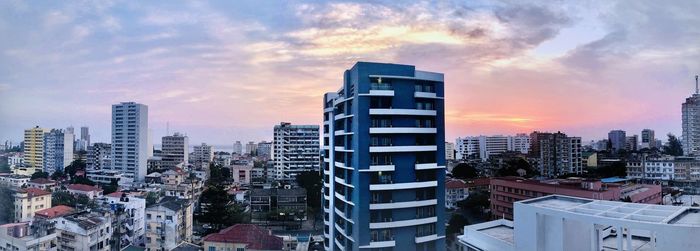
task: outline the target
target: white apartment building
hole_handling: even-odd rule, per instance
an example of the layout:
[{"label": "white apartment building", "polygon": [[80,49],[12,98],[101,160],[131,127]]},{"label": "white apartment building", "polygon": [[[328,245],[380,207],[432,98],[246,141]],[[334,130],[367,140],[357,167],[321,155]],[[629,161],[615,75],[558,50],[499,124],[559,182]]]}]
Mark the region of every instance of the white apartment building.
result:
[{"label": "white apartment building", "polygon": [[171,136],[166,136],[162,137],[162,151],[160,155],[162,158],[162,166],[166,168],[170,168],[175,167],[182,164],[182,166],[187,166],[189,159],[189,140],[187,136],[176,132]]},{"label": "white apartment building", "polygon": [[461,201],[468,198],[469,194],[469,186],[463,180],[457,179],[446,180],[445,189],[446,189],[445,194],[446,198],[445,203],[446,208],[451,209],[457,208],[457,202]]},{"label": "white apartment building", "polygon": [[257,146],[256,155],[262,157],[270,158],[271,157],[272,149],[272,142],[262,141],[257,144]]},{"label": "white apartment building", "polygon": [[1,175],[0,176],[0,185],[10,186],[16,188],[20,188],[27,184],[30,180],[31,177],[26,175],[8,174],[3,174]]},{"label": "white apartment building", "polygon": [[43,171],[50,174],[56,171],[62,171],[64,167],[70,165],[73,160],[74,155],[73,152],[74,147],[73,144],[73,140],[74,136],[68,132],[58,129],[53,129],[48,133],[46,133],[44,137],[43,164]]},{"label": "white apartment building", "polygon": [[233,146],[233,153],[236,154],[241,155],[243,152],[243,146],[241,142],[240,141],[236,141]]},{"label": "white apartment building", "polygon": [[306,171],[318,171],[320,168],[320,162],[319,125],[294,125],[284,122],[279,125],[274,126],[273,157],[275,170],[275,174],[278,180],[291,181],[295,180],[296,174]]},{"label": "white apartment building", "polygon": [[255,155],[257,148],[257,144],[255,142],[251,141],[250,141],[246,144],[245,149],[245,154]]},{"label": "white apartment building", "polygon": [[50,208],[52,199],[51,193],[40,189],[34,188],[19,189],[14,195],[14,204],[15,208],[14,213],[16,222],[23,222],[32,220],[36,212],[45,209]]},{"label": "white apartment building", "polygon": [[143,181],[147,171],[147,161],[149,153],[148,110],[148,106],[132,102],[123,102],[119,104],[112,105],[112,134],[111,155],[112,161],[110,169],[122,171],[125,177],[137,181]]},{"label": "white apartment building", "polygon": [[193,206],[189,201],[170,198],[166,198],[165,200],[157,204],[151,206],[146,209],[146,232],[145,245],[148,250],[171,250],[178,246],[181,242],[190,242],[192,238],[192,228]]},{"label": "white apartment building", "polygon": [[58,250],[79,250],[102,251],[106,251],[110,250],[110,239],[112,236],[111,219],[100,214],[87,212],[79,212],[81,213],[72,214],[52,219],[50,220],[55,223],[56,231],[58,238]]},{"label": "white apartment building", "polygon": [[682,138],[684,154],[687,155],[696,155],[700,154],[700,90],[698,90],[698,76],[696,74],[696,91],[690,98],[689,96],[682,105]]},{"label": "white apartment building", "polygon": [[528,153],[530,146],[530,137],[526,134],[518,134],[514,136],[505,136],[501,135],[489,136],[476,136],[457,138],[455,146],[457,151],[456,156],[457,159],[466,159],[474,157],[478,157],[486,161],[490,156],[499,154],[508,151],[516,151],[524,154]]},{"label": "white apartment building", "polygon": [[201,145],[195,146],[194,147],[194,153],[192,157],[192,161],[195,166],[195,167],[199,168],[208,167],[211,162],[212,164],[214,156],[212,150],[212,146],[205,144],[207,143],[202,143]]},{"label": "white apartment building", "polygon": [[18,223],[12,223],[0,225],[0,250],[5,251],[5,250],[10,251],[18,250],[27,251],[52,251],[56,250],[57,236],[53,229],[52,223],[47,224],[36,222],[31,224],[28,222],[22,222]]},{"label": "white apartment building", "polygon": [[464,234],[457,238],[461,250],[470,251],[474,250],[523,251],[556,251],[633,250],[700,250],[700,242],[696,236],[700,236],[700,209],[696,208],[596,200],[557,195],[541,197],[514,202],[514,221],[502,219],[464,227]]},{"label": "white apartment building", "polygon": [[445,159],[448,160],[454,160],[455,158],[455,144],[450,142],[445,142]]},{"label": "white apartment building", "polygon": [[110,205],[115,205],[123,210],[118,216],[117,220],[120,228],[119,230],[122,235],[121,237],[122,241],[122,247],[131,244],[140,243],[144,240],[145,228],[145,216],[146,200],[123,192],[115,192],[104,196],[103,200]]}]

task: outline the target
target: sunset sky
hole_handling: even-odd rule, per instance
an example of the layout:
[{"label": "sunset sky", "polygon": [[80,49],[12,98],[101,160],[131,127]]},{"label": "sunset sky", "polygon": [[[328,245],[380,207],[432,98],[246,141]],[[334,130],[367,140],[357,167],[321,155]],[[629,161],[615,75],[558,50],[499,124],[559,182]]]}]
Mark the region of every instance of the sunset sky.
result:
[{"label": "sunset sky", "polygon": [[311,1],[228,1],[202,2],[159,1],[0,1],[0,140],[21,141],[24,129],[37,125],[50,128],[90,126],[94,142],[110,142],[110,105],[126,100],[148,104],[154,141],[158,144],[169,122],[171,132],[180,131],[190,136],[190,143],[231,144],[235,140],[272,140],[272,127],[282,120],[296,124],[322,124],[322,94],[339,89],[343,71],[358,61],[375,61],[417,65],[418,69],[445,73],[447,137],[448,142],[459,136],[487,134],[511,134],[535,130],[560,131],[589,140],[606,137],[610,129],[622,129],[637,135],[644,127],[656,130],[657,137],[669,132],[681,134],[681,104],[694,90],[694,75],[700,74],[700,1],[481,1],[367,1],[329,2]]}]

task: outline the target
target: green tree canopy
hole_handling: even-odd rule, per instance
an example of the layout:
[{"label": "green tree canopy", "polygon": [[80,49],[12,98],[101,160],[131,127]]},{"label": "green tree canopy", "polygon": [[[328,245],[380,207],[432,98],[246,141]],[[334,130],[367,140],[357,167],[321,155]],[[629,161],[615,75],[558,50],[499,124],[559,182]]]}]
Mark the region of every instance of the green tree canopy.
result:
[{"label": "green tree canopy", "polygon": [[49,176],[49,174],[41,170],[37,170],[36,172],[32,174],[31,179],[44,178],[48,178]]},{"label": "green tree canopy", "polygon": [[298,185],[306,190],[307,196],[307,205],[312,208],[316,209],[320,209],[321,205],[321,191],[323,184],[322,177],[318,172],[314,171],[306,171],[300,173],[296,175],[296,181]]},{"label": "green tree canopy", "polygon": [[460,163],[452,169],[452,173],[453,177],[461,179],[472,179],[478,177],[478,172],[475,167],[467,163]]},{"label": "green tree canopy", "polygon": [[0,186],[0,224],[8,223],[14,221],[14,208],[15,210],[14,201],[14,191],[8,187],[4,186]]},{"label": "green tree canopy", "polygon": [[451,215],[451,217],[448,223],[448,225],[446,229],[446,233],[449,237],[454,238],[454,235],[457,234],[461,233],[463,227],[469,224],[469,222],[463,215],[456,213]]},{"label": "green tree canopy", "polygon": [[202,194],[200,198],[200,205],[202,208],[203,213],[198,218],[199,222],[208,223],[212,225],[214,231],[217,231],[225,227],[244,222],[245,217],[243,208],[232,202],[226,190],[224,190],[223,186],[209,186]]},{"label": "green tree canopy", "polygon": [[76,198],[67,191],[57,191],[52,194],[52,206],[65,205],[65,206],[74,207],[76,206]]},{"label": "green tree canopy", "polygon": [[679,139],[674,135],[670,133],[666,136],[668,136],[668,144],[663,146],[663,153],[666,154],[674,156],[682,156],[683,154],[683,150],[682,145]]}]

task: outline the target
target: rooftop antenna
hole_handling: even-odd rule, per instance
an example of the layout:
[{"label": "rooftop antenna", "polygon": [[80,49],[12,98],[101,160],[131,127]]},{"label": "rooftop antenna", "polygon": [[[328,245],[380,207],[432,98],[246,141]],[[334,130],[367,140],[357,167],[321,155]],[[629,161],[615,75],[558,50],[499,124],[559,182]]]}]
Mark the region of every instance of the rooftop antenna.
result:
[{"label": "rooftop antenna", "polygon": [[695,76],[696,86],[696,94],[700,94],[700,90],[698,84],[698,75]]}]

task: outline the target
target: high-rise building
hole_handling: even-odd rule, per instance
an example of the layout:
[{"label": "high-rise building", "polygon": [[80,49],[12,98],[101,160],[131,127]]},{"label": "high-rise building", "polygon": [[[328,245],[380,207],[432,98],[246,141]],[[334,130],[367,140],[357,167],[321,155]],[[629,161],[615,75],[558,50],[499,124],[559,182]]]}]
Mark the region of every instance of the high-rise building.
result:
[{"label": "high-rise building", "polygon": [[622,130],[613,130],[608,133],[608,141],[610,145],[610,150],[615,151],[625,150],[626,148],[626,132]]},{"label": "high-rise building", "polygon": [[445,156],[446,160],[454,160],[455,158],[455,147],[454,143],[449,142],[445,142]]},{"label": "high-rise building", "polygon": [[500,154],[507,151],[513,151],[523,153],[528,153],[530,146],[530,137],[526,134],[518,134],[515,136],[504,136],[500,135],[490,136],[479,136],[458,138],[456,145],[457,154],[456,155],[457,159],[481,158],[482,160],[486,160],[491,156]]},{"label": "high-rise building", "polygon": [[90,145],[90,141],[89,128],[87,127],[81,127],[80,135],[80,139],[75,140],[75,145],[74,149],[77,151],[87,151],[87,149]]},{"label": "high-rise building", "polygon": [[700,154],[700,93],[698,85],[698,75],[695,76],[696,84],[696,92],[682,104],[682,129],[683,149],[685,155],[696,155]]},{"label": "high-rise building", "polygon": [[44,148],[43,153],[44,157],[43,170],[50,174],[56,171],[63,171],[64,167],[70,165],[73,160],[73,140],[72,142],[73,135],[60,129],[53,129],[44,135]]},{"label": "high-rise building", "polygon": [[639,144],[638,135],[634,135],[632,136],[628,136],[626,137],[625,150],[630,151],[637,151],[638,149]]},{"label": "high-rise building", "polygon": [[143,181],[147,171],[148,145],[148,106],[132,102],[123,102],[121,103],[112,105],[112,133],[111,156],[112,158],[111,169],[122,171],[125,177],[137,181]]},{"label": "high-rise building", "polygon": [[270,158],[271,157],[272,147],[272,142],[262,141],[257,144],[257,146],[256,155],[262,157]]},{"label": "high-rise building", "polygon": [[27,169],[35,169],[27,172],[32,173],[37,170],[43,168],[44,146],[44,134],[48,132],[48,130],[43,128],[36,127],[29,129],[24,130],[24,164]]},{"label": "high-rise building", "polygon": [[241,142],[240,141],[236,141],[233,146],[233,153],[236,154],[240,155],[243,154],[243,146]]},{"label": "high-rise building", "polygon": [[210,165],[209,164],[213,162],[213,157],[212,146],[205,144],[207,143],[202,143],[202,144],[198,146],[194,146],[194,150],[193,163],[197,168],[207,167]]},{"label": "high-rise building", "polygon": [[273,140],[275,174],[278,180],[290,181],[294,181],[296,174],[306,171],[318,171],[320,168],[320,162],[319,125],[293,125],[290,123],[283,122],[274,126],[274,142]]},{"label": "high-rise building", "polygon": [[579,174],[583,172],[582,161],[582,154],[581,137],[569,137],[565,134],[560,132],[554,133],[545,133],[537,132],[539,141],[538,147],[540,151],[539,168],[541,175],[548,177],[554,177],[566,174]]},{"label": "high-rise building", "polygon": [[656,141],[654,133],[654,130],[648,129],[643,129],[641,133],[641,148],[651,148],[658,147],[660,146],[656,146],[655,141]]},{"label": "high-rise building", "polygon": [[445,199],[444,90],[444,76],[440,73],[417,71],[413,65],[403,65],[359,62],[344,73],[344,82],[338,92],[324,94],[324,179],[323,202],[325,227],[324,231],[326,250],[359,250],[381,248],[396,250],[445,250]]},{"label": "high-rise building", "polygon": [[96,170],[105,169],[110,169],[111,161],[111,145],[107,143],[96,143],[88,147],[86,164],[88,169]]},{"label": "high-rise building", "polygon": [[245,149],[245,154],[247,154],[254,155],[256,150],[257,150],[257,145],[252,141],[250,141],[246,144]]},{"label": "high-rise building", "polygon": [[170,136],[166,136],[162,137],[162,150],[160,155],[162,158],[162,165],[167,168],[171,168],[176,166],[180,164],[187,165],[189,160],[189,141],[187,136],[177,132]]}]

